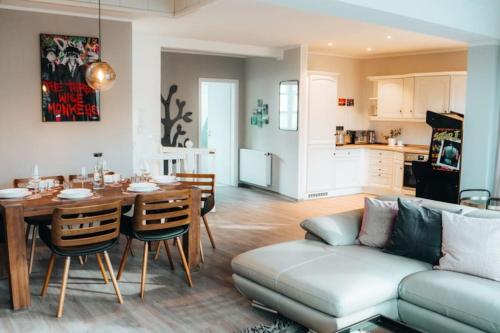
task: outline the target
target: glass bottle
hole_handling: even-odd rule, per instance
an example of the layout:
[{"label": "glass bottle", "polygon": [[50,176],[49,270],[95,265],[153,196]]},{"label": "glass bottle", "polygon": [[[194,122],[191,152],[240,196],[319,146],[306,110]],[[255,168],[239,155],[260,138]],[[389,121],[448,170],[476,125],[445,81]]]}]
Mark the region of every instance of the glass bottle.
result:
[{"label": "glass bottle", "polygon": [[104,179],[103,158],[103,154],[101,153],[94,153],[93,155],[95,159],[95,166],[93,178],[93,188],[96,189],[104,189]]}]

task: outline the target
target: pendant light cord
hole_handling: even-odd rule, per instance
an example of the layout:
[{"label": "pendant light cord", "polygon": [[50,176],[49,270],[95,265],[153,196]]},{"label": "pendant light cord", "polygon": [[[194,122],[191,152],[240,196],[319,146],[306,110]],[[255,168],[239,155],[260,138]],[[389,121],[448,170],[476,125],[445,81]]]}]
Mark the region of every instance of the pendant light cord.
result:
[{"label": "pendant light cord", "polygon": [[99,55],[99,61],[103,60],[102,59],[101,55],[102,49],[102,44],[101,27],[101,0],[99,0],[98,3],[98,21],[99,39],[99,52],[98,57]]}]

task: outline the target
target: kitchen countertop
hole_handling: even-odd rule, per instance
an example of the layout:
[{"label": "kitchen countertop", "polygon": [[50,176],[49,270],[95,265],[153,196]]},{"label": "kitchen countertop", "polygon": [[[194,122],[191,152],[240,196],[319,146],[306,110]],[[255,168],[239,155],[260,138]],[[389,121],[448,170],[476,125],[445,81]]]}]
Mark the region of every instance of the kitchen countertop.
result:
[{"label": "kitchen countertop", "polygon": [[404,145],[403,147],[393,146],[389,146],[386,144],[375,143],[377,144],[348,144],[341,146],[336,146],[336,149],[359,149],[357,148],[373,149],[391,151],[404,153],[408,153],[423,154],[428,155],[429,151],[429,146],[425,145]]}]

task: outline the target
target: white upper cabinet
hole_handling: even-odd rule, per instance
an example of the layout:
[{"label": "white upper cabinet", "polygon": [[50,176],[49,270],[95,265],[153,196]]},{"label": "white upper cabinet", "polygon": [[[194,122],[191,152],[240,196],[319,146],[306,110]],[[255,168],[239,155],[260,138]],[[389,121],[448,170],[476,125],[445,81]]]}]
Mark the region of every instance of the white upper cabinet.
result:
[{"label": "white upper cabinet", "polygon": [[403,105],[403,101],[404,79],[383,79],[378,81],[378,117],[383,118],[394,118],[401,117]]},{"label": "white upper cabinet", "polygon": [[467,81],[467,75],[452,75],[450,79],[450,98],[449,111],[457,112],[458,113],[465,114],[466,97]]},{"label": "white upper cabinet", "polygon": [[370,118],[371,120],[402,121],[408,121],[423,122],[426,116],[426,111],[431,111],[439,113],[446,113],[452,111],[464,114],[465,112],[466,88],[467,72],[437,72],[435,73],[425,73],[385,76],[369,77],[368,79],[375,82],[377,91],[377,115]]},{"label": "white upper cabinet", "polygon": [[449,109],[450,85],[450,75],[444,75],[442,76],[427,76],[415,77],[414,106],[414,117],[421,118],[425,118],[427,110],[439,113],[446,113]]},{"label": "white upper cabinet", "polygon": [[402,116],[405,118],[410,118],[414,117],[413,111],[414,107],[414,84],[415,80],[412,76],[408,78],[404,78],[403,85],[403,95]]},{"label": "white upper cabinet", "polygon": [[318,75],[311,75],[309,83],[309,111],[308,120],[308,144],[333,144],[335,141],[335,114],[337,102],[337,77]]}]

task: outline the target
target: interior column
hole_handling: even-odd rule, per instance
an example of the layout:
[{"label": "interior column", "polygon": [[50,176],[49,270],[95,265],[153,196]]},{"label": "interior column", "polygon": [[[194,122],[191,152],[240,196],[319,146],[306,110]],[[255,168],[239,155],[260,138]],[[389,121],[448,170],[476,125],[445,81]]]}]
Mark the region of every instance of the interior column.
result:
[{"label": "interior column", "polygon": [[481,188],[493,191],[495,187],[495,179],[499,142],[500,84],[500,69],[499,65],[500,59],[500,45],[482,45],[480,46],[471,46],[468,51],[468,63],[467,96],[463,138],[463,146],[461,180],[461,189]]}]

